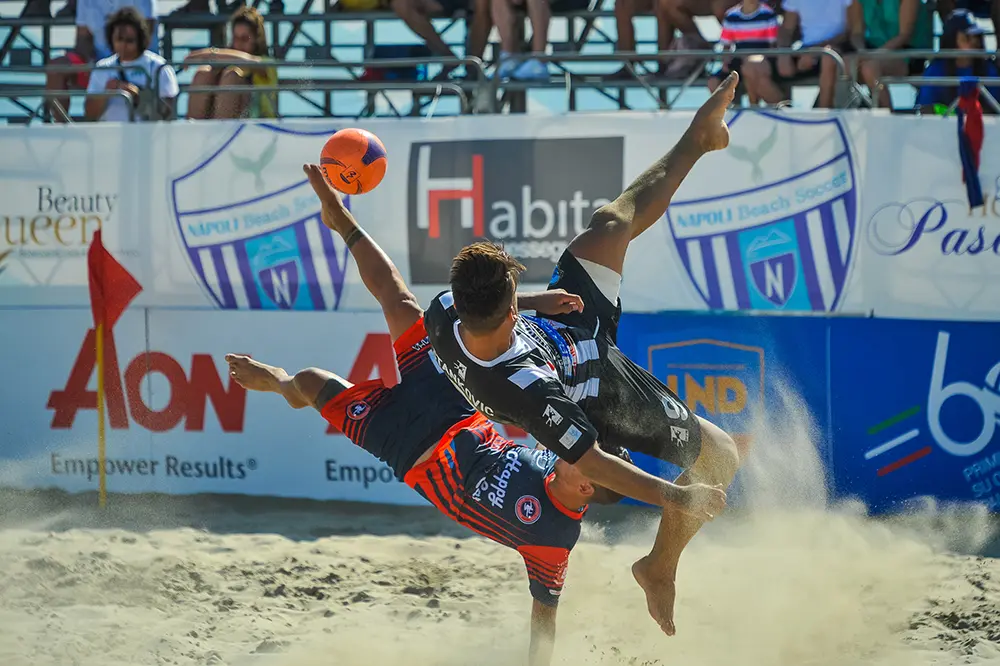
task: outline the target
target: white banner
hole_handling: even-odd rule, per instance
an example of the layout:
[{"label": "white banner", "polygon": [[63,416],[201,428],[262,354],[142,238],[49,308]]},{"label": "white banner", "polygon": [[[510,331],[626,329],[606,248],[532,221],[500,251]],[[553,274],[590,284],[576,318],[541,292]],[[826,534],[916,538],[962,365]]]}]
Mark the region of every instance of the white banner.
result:
[{"label": "white banner", "polygon": [[[226,352],[246,353],[292,371],[311,366],[325,367],[356,382],[385,375],[393,383],[396,371],[391,342],[381,315],[366,313],[274,313],[146,310],[132,306],[114,328],[115,352],[107,358],[107,480],[111,492],[226,493],[420,504],[423,500],[395,478],[389,468],[333,431],[314,409],[292,410],[279,395],[245,391],[229,379],[223,357]],[[95,490],[98,482],[95,349],[90,310],[64,309],[16,310],[0,310],[5,343],[0,350],[0,366],[16,370],[17,380],[2,383],[0,401],[7,406],[0,460],[0,486],[27,488],[55,487],[70,491]]]},{"label": "white banner", "polygon": [[[1000,120],[987,117],[981,176],[987,205],[970,213],[961,176],[955,119],[897,117],[867,112],[781,113],[743,111],[731,116],[731,148],[705,157],[680,188],[666,217],[630,248],[622,294],[626,311],[736,310],[873,312],[880,316],[982,320],[1000,315],[1000,291],[988,288],[1000,279]],[[318,203],[301,174],[302,162],[316,161],[325,138],[342,126],[329,120],[273,123],[231,122],[0,128],[0,159],[4,176],[0,211],[0,306],[87,306],[85,249],[95,229],[103,225],[107,245],[145,286],[138,306],[231,310],[374,311],[377,306],[364,289],[342,241],[320,225]],[[689,113],[623,113],[533,117],[497,116],[428,120],[358,121],[381,137],[389,154],[385,182],[372,194],[350,197],[349,206],[395,260],[423,302],[445,287],[449,260],[460,247],[480,236],[500,240],[527,265],[526,284],[545,285],[555,259],[594,212],[676,142],[691,118]]]}]

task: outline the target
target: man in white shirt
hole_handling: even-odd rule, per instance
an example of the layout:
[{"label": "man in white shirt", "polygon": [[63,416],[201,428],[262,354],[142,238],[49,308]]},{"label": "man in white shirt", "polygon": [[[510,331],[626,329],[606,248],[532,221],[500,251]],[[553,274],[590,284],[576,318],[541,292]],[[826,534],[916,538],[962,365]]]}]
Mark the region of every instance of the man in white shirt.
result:
[{"label": "man in white shirt", "polygon": [[[109,17],[118,10],[127,7],[135,7],[146,22],[151,35],[156,35],[156,0],[78,0],[76,10],[76,43],[73,50],[67,51],[66,55],[53,59],[50,64],[57,66],[76,65],[85,65],[112,56],[114,52],[111,45],[107,40],[105,27]],[[70,73],[49,71],[46,77],[46,90],[77,90],[88,89],[90,72]],[[53,100],[59,103],[61,109],[68,112],[70,100],[67,96]],[[53,108],[53,117],[58,123],[67,120]],[[159,51],[155,38],[151,43],[150,50]]]},{"label": "man in white shirt", "polygon": [[87,89],[88,94],[85,105],[87,120],[118,121],[129,121],[133,115],[126,100],[121,97],[101,96],[91,94],[121,90],[131,95],[133,108],[138,106],[141,90],[151,90],[157,93],[156,107],[135,115],[137,120],[173,118],[174,103],[179,93],[179,88],[173,68],[160,56],[148,50],[150,35],[147,24],[136,8],[126,7],[115,12],[108,20],[104,30],[105,37],[114,50],[114,55],[98,61],[96,69],[92,72]]},{"label": "man in white shirt", "polygon": [[[803,48],[818,47],[830,47],[842,54],[865,48],[863,44],[855,44],[850,41],[855,32],[850,24],[848,9],[858,0],[783,0],[782,5],[784,16],[778,38],[778,47],[789,48],[800,38]],[[778,56],[777,61],[777,79],[786,82],[792,82],[800,79],[818,77],[820,91],[816,106],[820,108],[830,108],[834,107],[838,70],[834,59],[808,54],[798,56]]]}]

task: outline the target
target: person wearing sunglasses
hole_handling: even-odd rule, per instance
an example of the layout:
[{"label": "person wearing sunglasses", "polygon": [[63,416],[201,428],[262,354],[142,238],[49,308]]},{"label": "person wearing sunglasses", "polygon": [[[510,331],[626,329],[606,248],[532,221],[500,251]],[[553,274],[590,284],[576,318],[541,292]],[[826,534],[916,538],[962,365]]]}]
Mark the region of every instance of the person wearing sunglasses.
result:
[{"label": "person wearing sunglasses", "polygon": [[[163,58],[149,50],[150,34],[147,23],[135,8],[125,7],[110,16],[105,27],[106,37],[115,54],[99,61],[90,78],[85,106],[87,120],[115,121],[171,119],[174,115],[174,103],[179,93],[179,88],[174,70]],[[124,98],[93,94],[119,90],[129,93],[134,108],[130,113],[129,104]],[[149,95],[158,93],[158,97],[147,104],[142,103]]]}]

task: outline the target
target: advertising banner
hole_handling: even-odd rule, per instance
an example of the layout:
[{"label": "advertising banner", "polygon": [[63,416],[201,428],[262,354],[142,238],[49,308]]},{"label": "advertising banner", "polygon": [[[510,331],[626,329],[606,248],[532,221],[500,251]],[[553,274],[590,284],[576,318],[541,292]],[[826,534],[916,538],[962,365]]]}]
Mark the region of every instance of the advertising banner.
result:
[{"label": "advertising banner", "polygon": [[833,471],[841,494],[862,496],[876,507],[923,495],[949,500],[974,500],[1000,511],[1000,324],[918,321],[833,319],[831,323],[830,405],[833,422]]},{"label": "advertising banner", "polygon": [[[1000,177],[1000,121],[987,117],[981,174],[986,206],[970,210],[964,194],[954,119],[894,117],[863,113],[786,113],[739,111],[730,116],[731,147],[703,157],[679,188],[666,215],[630,246],[622,289],[628,312],[713,311],[830,312],[957,320],[991,320],[1000,312],[998,290],[988,288],[1000,277],[997,182]],[[4,176],[0,228],[0,305],[87,305],[82,253],[98,226],[106,228],[106,246],[145,286],[139,306],[229,310],[376,311],[376,305],[363,287],[341,240],[322,226],[318,203],[300,168],[316,160],[325,138],[343,126],[331,120],[234,122],[0,128],[0,163]],[[690,113],[573,114],[556,118],[500,116],[409,121],[366,120],[359,124],[379,135],[388,150],[388,169],[383,183],[372,193],[348,197],[348,205],[394,260],[423,303],[445,288],[449,261],[462,246],[480,237],[500,242],[526,266],[525,285],[544,286],[559,254],[600,208],[678,142],[691,119]]]},{"label": "advertising banner", "polygon": [[[325,367],[355,382],[382,376],[392,385],[398,380],[391,342],[380,314],[352,314],[148,311],[133,307],[117,323],[107,357],[107,479],[110,492],[229,493],[411,504],[423,501],[406,486],[396,481],[388,467],[331,429],[314,409],[292,410],[279,395],[245,391],[229,378],[223,354],[237,351],[294,371],[309,366]],[[8,407],[0,456],[0,486],[24,488],[56,487],[70,491],[96,490],[98,481],[95,348],[90,311],[80,310],[0,311],[5,341],[0,357],[4,368],[24,368],[17,381],[2,384],[0,399]]]}]

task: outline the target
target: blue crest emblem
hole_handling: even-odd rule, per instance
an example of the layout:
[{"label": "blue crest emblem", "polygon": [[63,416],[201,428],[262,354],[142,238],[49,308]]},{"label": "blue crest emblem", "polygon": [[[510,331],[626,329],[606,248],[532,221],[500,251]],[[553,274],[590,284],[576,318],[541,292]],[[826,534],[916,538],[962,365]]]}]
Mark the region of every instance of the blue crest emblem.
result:
[{"label": "blue crest emblem", "polygon": [[[731,147],[712,156],[714,173],[726,174],[722,179],[701,178],[685,190],[691,198],[673,201],[667,212],[670,230],[684,267],[696,289],[709,309],[744,310],[836,311],[852,264],[857,235],[858,205],[856,169],[847,133],[838,119],[806,120],[765,112],[738,112],[730,121]],[[725,192],[727,184],[738,182],[741,188]]]},{"label": "blue crest emblem", "polygon": [[335,129],[296,131],[286,125],[242,124],[191,169],[171,182],[170,198],[178,228],[194,273],[213,302],[221,309],[336,310],[340,303],[348,261],[348,251],[341,239],[322,224],[320,203],[301,171],[301,163],[315,152],[317,136],[329,136]]}]

